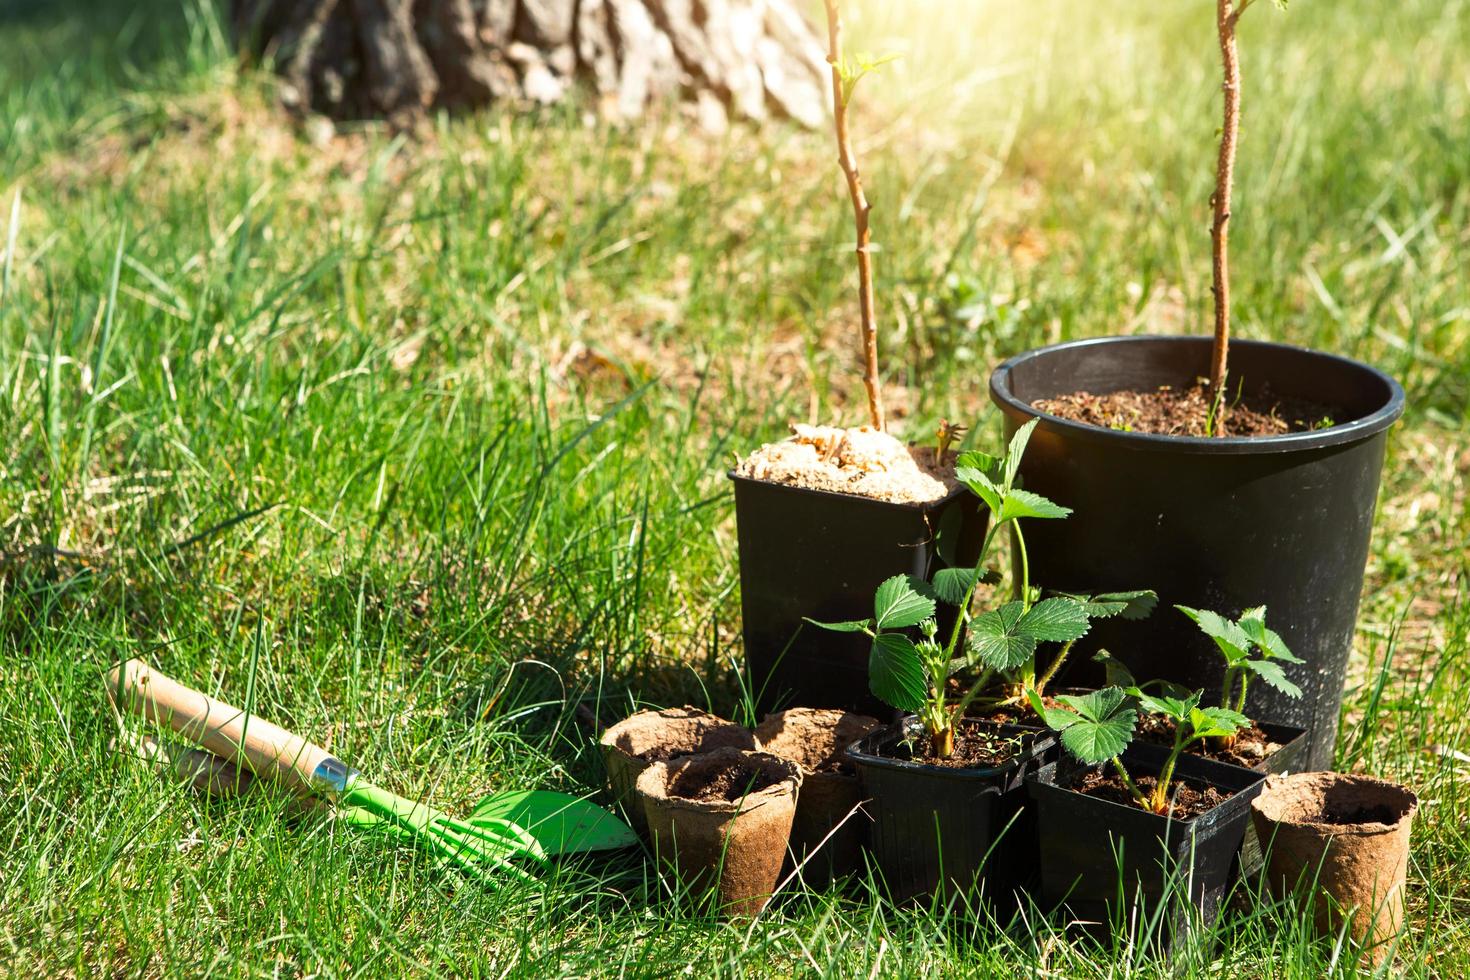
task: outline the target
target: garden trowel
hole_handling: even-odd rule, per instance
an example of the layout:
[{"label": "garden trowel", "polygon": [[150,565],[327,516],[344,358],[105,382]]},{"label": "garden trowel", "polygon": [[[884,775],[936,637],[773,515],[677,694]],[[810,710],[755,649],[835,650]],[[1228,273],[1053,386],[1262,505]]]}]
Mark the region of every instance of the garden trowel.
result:
[{"label": "garden trowel", "polygon": [[606,811],[584,799],[549,791],[517,791],[493,794],[481,801],[468,820],[458,820],[427,805],[400,797],[374,785],[319,746],[247,712],[189,688],[133,659],[107,671],[107,687],[116,703],[165,726],[253,776],[270,778],[291,788],[326,797],[340,806],[342,818],[351,825],[381,829],[399,839],[411,840],[460,870],[478,876],[491,869],[524,879],[531,877],[516,861],[544,862],[554,855],[610,850],[633,845],[638,839],[628,827]]}]

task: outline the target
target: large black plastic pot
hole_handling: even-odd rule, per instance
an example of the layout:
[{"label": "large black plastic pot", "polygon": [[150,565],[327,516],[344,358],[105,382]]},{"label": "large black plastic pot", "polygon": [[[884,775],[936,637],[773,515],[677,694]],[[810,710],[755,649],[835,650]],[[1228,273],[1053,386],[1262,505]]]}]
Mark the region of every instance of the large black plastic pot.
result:
[{"label": "large black plastic pot", "polygon": [[900,743],[905,733],[917,732],[917,722],[910,717],[899,725],[875,733],[849,748],[848,756],[858,771],[871,818],[870,847],[884,887],[896,903],[925,898],[940,891],[987,898],[1001,915],[1016,908],[1017,894],[1033,886],[1036,867],[1036,825],[1033,811],[1026,805],[1025,778],[1039,768],[1043,754],[1054,744],[1053,736],[1028,729],[969,720],[962,722],[1020,742],[1020,752],[1006,764],[991,768],[954,768],[930,765],[909,760]]},{"label": "large black plastic pot", "polygon": [[[1263,787],[1266,775],[1243,768],[1185,756],[1176,764],[1175,777],[1197,785],[1206,784],[1233,793],[1222,805],[1189,820],[1174,820],[1135,807],[1080,793],[1066,787],[1086,768],[1048,763],[1025,781],[1036,810],[1041,870],[1041,899],[1046,908],[1066,907],[1077,920],[1109,928],[1147,922],[1151,916],[1159,915],[1152,938],[1167,950],[1181,936],[1184,924],[1194,920],[1206,927],[1213,922],[1232,876],[1249,822],[1250,803]],[[1157,775],[1159,763],[1129,752],[1122,757],[1133,778]]]},{"label": "large black plastic pot", "polygon": [[[892,716],[869,692],[867,677],[870,638],[864,634],[827,631],[803,622],[803,617],[832,622],[871,617],[874,593],[881,582],[897,574],[911,574],[927,580],[937,569],[957,564],[975,564],[987,524],[977,499],[962,486],[940,500],[922,504],[902,504],[759,481],[730,473],[735,492],[745,654],[760,712],[792,706],[835,708]],[[940,606],[941,630],[949,629],[954,610]]]},{"label": "large black plastic pot", "polygon": [[1117,431],[1061,419],[1031,407],[1034,401],[1078,391],[1152,390],[1162,385],[1186,386],[1208,371],[1211,340],[1197,337],[1129,337],[1070,342],[1026,353],[1002,363],[991,375],[990,395],[1005,415],[1008,434],[1033,418],[1040,418],[1019,472],[1026,487],[1074,509],[1067,520],[1029,522],[1025,529],[1033,581],[1047,588],[1078,592],[1151,587],[1160,594],[1159,608],[1145,621],[1099,621],[1074,653],[1063,676],[1072,684],[1100,684],[1104,676],[1089,654],[1106,647],[1141,678],[1162,678],[1218,692],[1224,669],[1212,641],[1172,606],[1176,603],[1234,615],[1251,606],[1267,605],[1269,623],[1305,663],[1286,667],[1305,695],[1294,701],[1258,681],[1251,686],[1246,713],[1309,729],[1306,768],[1331,768],[1346,663],[1354,632],[1388,428],[1403,413],[1404,393],[1394,380],[1370,367],[1343,358],[1280,344],[1238,340],[1231,345],[1231,375],[1250,387],[1267,385],[1276,395],[1307,399],[1332,408],[1333,427],[1271,437],[1190,438]]}]

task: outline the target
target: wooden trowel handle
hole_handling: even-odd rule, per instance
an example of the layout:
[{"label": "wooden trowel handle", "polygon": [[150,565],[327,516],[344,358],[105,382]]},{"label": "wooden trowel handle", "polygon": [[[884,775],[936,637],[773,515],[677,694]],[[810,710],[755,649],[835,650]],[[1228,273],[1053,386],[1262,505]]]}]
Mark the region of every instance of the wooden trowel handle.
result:
[{"label": "wooden trowel handle", "polygon": [[106,677],[107,688],[116,704],[168,727],[190,741],[262,777],[273,778],[289,786],[305,790],[341,790],[351,772],[323,748],[261,718],[188,687],[134,658],[108,670]]}]

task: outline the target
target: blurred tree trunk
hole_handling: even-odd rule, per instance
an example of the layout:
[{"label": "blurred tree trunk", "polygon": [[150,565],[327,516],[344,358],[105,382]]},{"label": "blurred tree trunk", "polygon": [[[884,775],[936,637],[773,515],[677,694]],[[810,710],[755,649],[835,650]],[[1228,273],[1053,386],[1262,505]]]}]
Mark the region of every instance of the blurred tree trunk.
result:
[{"label": "blurred tree trunk", "polygon": [[704,123],[719,127],[729,115],[758,120],[774,115],[818,127],[827,112],[823,43],[790,0],[232,0],[232,20],[239,40],[256,53],[268,55],[287,82],[283,95],[292,106],[341,118],[384,117],[405,126],[430,107],[473,107],[504,100],[520,104],[554,104],[578,82],[585,82],[606,116],[635,118],[653,101],[675,96],[694,102]]}]

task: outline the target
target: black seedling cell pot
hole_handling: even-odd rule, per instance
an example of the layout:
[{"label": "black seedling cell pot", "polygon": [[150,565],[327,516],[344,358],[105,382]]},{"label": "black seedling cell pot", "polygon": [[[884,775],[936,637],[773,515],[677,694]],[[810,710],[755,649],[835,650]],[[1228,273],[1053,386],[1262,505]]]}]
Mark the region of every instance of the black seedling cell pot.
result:
[{"label": "black seedling cell pot", "polygon": [[972,721],[967,722],[1004,737],[1022,738],[1020,753],[1000,767],[966,769],[935,766],[897,757],[904,732],[918,728],[913,718],[873,734],[848,749],[848,757],[858,770],[871,819],[870,849],[883,884],[894,901],[903,903],[941,893],[986,897],[997,915],[1005,918],[1017,908],[1017,894],[1032,889],[1035,877],[1036,829],[1034,809],[1027,805],[1024,777],[1040,768],[1042,755],[1054,744],[1054,737],[1025,728]]},{"label": "black seedling cell pot", "polygon": [[[1195,922],[1207,928],[1213,922],[1236,869],[1236,863],[1249,822],[1250,802],[1264,786],[1264,773],[1202,759],[1182,757],[1176,767],[1176,778],[1234,793],[1223,804],[1188,821],[1171,820],[1136,807],[1078,793],[1062,785],[1078,774],[1076,769],[1059,776],[1057,763],[1043,766],[1025,782],[1036,810],[1040,851],[1042,905],[1048,909],[1065,907],[1074,920],[1104,929],[1151,921],[1144,916],[1159,916],[1151,937],[1166,952],[1184,935],[1186,923]],[[1158,775],[1159,765],[1129,750],[1122,759],[1134,778]]]},{"label": "black seedling cell pot", "polygon": [[[855,710],[884,717],[892,714],[868,691],[867,668],[871,641],[867,634],[831,632],[804,622],[803,617],[830,622],[871,618],[874,594],[880,582],[901,573],[928,580],[935,571],[948,566],[974,565],[987,524],[978,499],[962,486],[940,500],[923,504],[899,504],[766,482],[730,474],[735,493],[745,655],[760,712],[769,712],[793,705]],[[941,636],[953,625],[954,608],[939,604]]]},{"label": "black seedling cell pot", "polygon": [[[1281,746],[1256,765],[1247,768],[1265,774],[1280,774],[1302,771],[1306,768],[1307,738],[1308,733],[1304,728],[1267,722],[1258,722],[1257,726],[1263,731],[1270,741]],[[1162,764],[1169,752],[1169,747],[1158,744],[1136,741],[1129,747],[1138,757]],[[1207,760],[1226,764],[1222,760]],[[1190,757],[1198,757],[1196,753]]]},{"label": "black seedling cell pot", "polygon": [[[1308,743],[1306,730],[1298,727],[1265,722],[1256,723],[1272,742],[1281,746],[1259,763],[1248,770],[1265,774],[1282,774],[1304,771]],[[1248,821],[1239,859],[1240,873],[1250,877],[1262,867],[1264,859],[1254,827]],[[1160,766],[1167,758],[1170,749],[1165,746],[1135,741],[1129,748],[1135,757]],[[1220,765],[1232,765],[1219,760],[1205,760]]]},{"label": "black seedling cell pot", "polygon": [[1307,399],[1333,408],[1331,428],[1271,437],[1190,438],[1111,430],[1057,418],[1032,407],[1034,401],[1079,391],[1153,390],[1162,385],[1187,386],[1208,372],[1211,340],[1203,337],[1127,337],[1071,342],[1026,353],[1001,364],[991,375],[990,396],[1005,414],[1008,433],[1039,417],[1019,472],[1024,486],[1074,510],[1067,520],[1029,522],[1025,529],[1033,582],[1072,593],[1153,587],[1160,595],[1159,609],[1142,621],[1099,621],[1074,652],[1062,677],[1075,684],[1101,684],[1104,675],[1090,654],[1105,647],[1140,677],[1163,679],[1218,692],[1224,668],[1212,641],[1172,605],[1181,604],[1236,615],[1249,606],[1267,605],[1269,623],[1305,663],[1285,667],[1305,695],[1290,699],[1258,679],[1251,684],[1246,712],[1308,729],[1305,768],[1326,769],[1332,760],[1346,661],[1351,647],[1388,430],[1404,409],[1404,391],[1391,377],[1355,361],[1286,345],[1240,340],[1230,346],[1230,377],[1285,397]]}]

